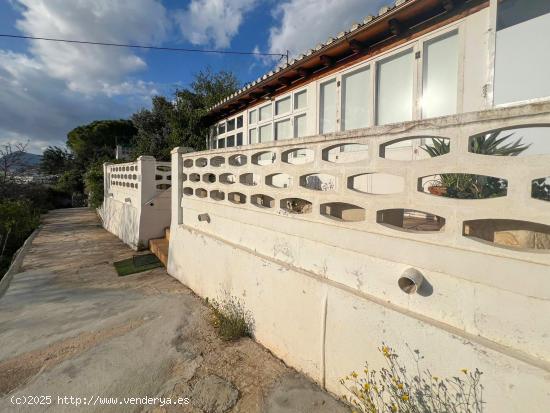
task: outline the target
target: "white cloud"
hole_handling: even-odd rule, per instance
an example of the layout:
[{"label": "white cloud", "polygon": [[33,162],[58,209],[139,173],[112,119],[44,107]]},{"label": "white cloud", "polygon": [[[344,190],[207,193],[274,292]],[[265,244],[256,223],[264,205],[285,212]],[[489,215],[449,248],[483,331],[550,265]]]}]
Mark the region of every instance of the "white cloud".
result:
[{"label": "white cloud", "polygon": [[217,48],[228,48],[232,39],[236,35],[243,20],[244,15],[249,11],[253,9],[258,0],[192,0],[187,9],[183,11],[176,13],[175,17],[184,38],[193,44],[198,45],[205,45],[212,44]]},{"label": "white cloud", "polygon": [[[67,132],[78,125],[98,119],[108,119],[126,117],[139,108],[149,104],[151,96],[158,93],[157,85],[128,77],[147,67],[145,61],[131,50],[97,46],[66,44],[32,40],[27,53],[17,53],[0,48],[0,143],[29,141],[29,151],[40,152],[49,144],[62,145],[65,141]],[[161,42],[167,34],[169,23],[164,6],[155,0],[12,0],[14,8],[22,15],[15,25],[24,34],[32,36],[124,43],[142,43],[155,44]]]},{"label": "white cloud", "polygon": [[342,31],[346,30],[355,22],[360,22],[367,14],[377,14],[378,9],[388,1],[386,0],[289,0],[277,6],[274,12],[274,16],[280,23],[270,29],[269,46],[270,53],[284,53],[287,49],[293,57],[302,53]]},{"label": "white cloud", "polygon": [[[39,37],[61,38],[116,43],[139,43],[154,44],[160,42],[166,35],[169,24],[165,8],[156,0],[72,0],[17,0],[24,10],[16,25],[18,29],[27,35]],[[69,89],[88,94],[102,93],[110,90],[110,86],[122,81],[128,74],[144,69],[147,65],[142,58],[128,50],[120,48],[39,41],[31,41],[30,52],[39,61],[50,76],[65,81]]]}]

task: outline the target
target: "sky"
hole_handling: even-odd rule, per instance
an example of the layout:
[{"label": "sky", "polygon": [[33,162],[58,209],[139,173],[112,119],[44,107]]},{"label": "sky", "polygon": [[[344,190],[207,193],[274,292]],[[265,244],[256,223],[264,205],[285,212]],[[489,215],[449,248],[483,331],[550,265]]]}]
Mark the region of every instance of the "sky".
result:
[{"label": "sky", "polygon": [[[171,96],[176,89],[187,87],[197,72],[208,68],[213,71],[226,70],[233,71],[242,84],[252,81],[272,69],[277,63],[277,58],[156,51],[0,38],[0,143],[28,143],[27,151],[40,154],[49,145],[64,146],[67,133],[75,127],[95,120],[127,118],[140,109],[149,107],[153,95]],[[97,0],[0,0],[0,34],[9,34],[101,42],[138,44],[158,46],[274,53],[285,53],[287,49],[292,57],[298,55],[342,31],[371,14],[376,14],[385,1],[378,0]]]}]

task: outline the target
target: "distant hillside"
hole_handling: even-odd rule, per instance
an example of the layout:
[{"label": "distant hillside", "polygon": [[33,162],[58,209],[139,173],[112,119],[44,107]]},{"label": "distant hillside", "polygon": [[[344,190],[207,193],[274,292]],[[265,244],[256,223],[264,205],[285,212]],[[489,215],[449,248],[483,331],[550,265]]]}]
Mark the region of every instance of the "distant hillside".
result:
[{"label": "distant hillside", "polygon": [[[39,155],[30,153],[15,153],[7,156],[15,157],[19,157],[18,166],[13,172],[25,172],[30,170],[34,170],[38,169],[43,155]],[[0,162],[4,160],[4,158],[0,158]]]}]

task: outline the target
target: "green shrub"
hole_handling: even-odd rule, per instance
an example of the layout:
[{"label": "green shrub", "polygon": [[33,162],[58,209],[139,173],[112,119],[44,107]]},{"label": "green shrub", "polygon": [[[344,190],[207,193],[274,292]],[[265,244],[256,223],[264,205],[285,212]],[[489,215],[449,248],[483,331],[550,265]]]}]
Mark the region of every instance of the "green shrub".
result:
[{"label": "green shrub", "polygon": [[223,340],[229,341],[252,335],[253,325],[251,314],[245,309],[243,304],[235,297],[228,296],[221,301],[212,300],[211,306],[212,314],[212,324],[216,329]]},{"label": "green shrub", "polygon": [[449,378],[441,378],[432,374],[428,369],[421,370],[420,362],[423,358],[417,349],[412,352],[416,367],[415,372],[411,375],[399,361],[397,354],[389,347],[384,344],[379,350],[384,357],[387,365],[378,371],[370,369],[367,362],[362,374],[354,372],[340,381],[349,394],[343,396],[345,400],[350,402],[355,408],[364,413],[393,413],[397,412],[418,413],[482,413],[484,403],[482,398],[483,388],[480,382],[482,372],[477,369],[472,372],[466,369],[462,369],[459,375]]},{"label": "green shrub", "polygon": [[88,202],[90,207],[97,208],[102,205],[104,196],[104,190],[103,163],[98,162],[91,165],[88,169],[84,175],[85,189],[88,196]]}]

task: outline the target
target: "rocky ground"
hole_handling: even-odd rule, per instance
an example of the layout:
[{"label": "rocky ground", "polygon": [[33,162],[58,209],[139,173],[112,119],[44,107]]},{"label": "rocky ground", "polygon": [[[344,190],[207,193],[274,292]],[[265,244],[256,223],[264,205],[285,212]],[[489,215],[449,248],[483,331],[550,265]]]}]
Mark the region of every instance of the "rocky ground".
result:
[{"label": "rocky ground", "polygon": [[[161,268],[120,278],[111,264],[135,254],[115,237],[102,229],[94,213],[87,209],[54,210],[45,216],[44,224],[23,263],[22,273],[15,276],[5,296],[0,299],[0,411],[75,411],[128,412],[132,411],[221,413],[226,412],[317,412],[350,412],[347,408],[302,375],[291,369],[250,338],[228,343],[219,339],[209,322],[210,313],[205,303]],[[189,404],[160,406],[161,401],[147,405],[125,404],[124,397],[189,398]],[[73,396],[73,404],[59,404],[65,396]],[[117,401],[104,399],[117,396]],[[81,405],[75,406],[77,396]],[[29,400],[39,405],[28,405]]]}]

